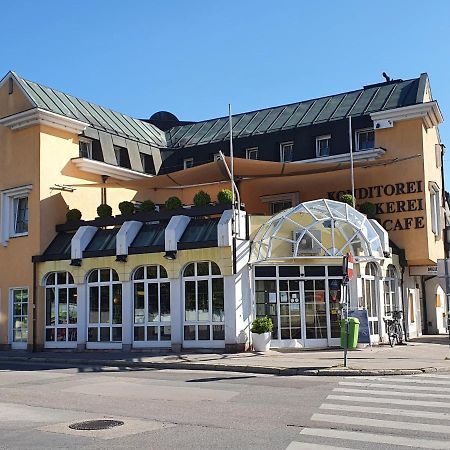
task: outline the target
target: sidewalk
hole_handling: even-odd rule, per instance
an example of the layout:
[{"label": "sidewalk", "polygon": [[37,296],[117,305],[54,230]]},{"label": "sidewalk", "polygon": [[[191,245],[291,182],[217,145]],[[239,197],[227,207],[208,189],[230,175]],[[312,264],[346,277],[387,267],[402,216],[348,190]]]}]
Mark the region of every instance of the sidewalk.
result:
[{"label": "sidewalk", "polygon": [[407,345],[391,348],[387,345],[377,346],[349,351],[348,369],[343,368],[343,351],[339,349],[311,350],[272,350],[264,354],[251,352],[232,354],[198,352],[194,353],[186,352],[179,354],[172,353],[158,354],[142,351],[127,352],[109,351],[58,352],[52,351],[34,353],[10,351],[0,351],[0,362],[48,362],[65,366],[98,366],[165,369],[211,370],[284,375],[400,375],[442,371],[450,371],[450,360],[445,359],[449,356],[448,336],[425,336],[408,342]]}]

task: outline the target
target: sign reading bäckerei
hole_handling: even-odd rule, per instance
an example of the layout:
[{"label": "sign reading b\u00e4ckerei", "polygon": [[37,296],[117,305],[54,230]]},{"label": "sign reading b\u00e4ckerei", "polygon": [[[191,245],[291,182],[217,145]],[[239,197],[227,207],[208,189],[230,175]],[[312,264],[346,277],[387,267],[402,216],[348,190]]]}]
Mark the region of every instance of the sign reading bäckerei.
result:
[{"label": "sign reading b\u00e4ckerei", "polygon": [[[381,215],[408,212],[413,212],[424,211],[424,198],[417,198],[379,202],[376,201],[377,198],[386,197],[394,197],[419,193],[423,192],[423,181],[409,181],[399,183],[356,188],[355,193],[356,200],[372,200],[375,206],[377,216]],[[424,216],[420,215],[419,216],[403,217],[398,217],[391,219],[380,218],[379,220],[382,226],[388,231],[392,231],[425,228]],[[338,200],[344,194],[351,194],[350,190],[344,191],[332,191],[327,193],[329,199],[334,200]]]}]

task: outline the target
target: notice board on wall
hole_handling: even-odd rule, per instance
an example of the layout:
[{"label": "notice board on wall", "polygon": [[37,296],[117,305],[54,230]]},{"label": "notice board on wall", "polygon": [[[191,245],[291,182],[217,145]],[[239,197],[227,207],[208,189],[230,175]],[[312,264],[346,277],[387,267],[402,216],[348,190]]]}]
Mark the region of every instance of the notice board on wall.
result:
[{"label": "notice board on wall", "polygon": [[348,317],[353,317],[358,318],[360,323],[359,328],[358,343],[365,344],[370,344],[370,331],[369,326],[368,313],[367,309],[348,309]]}]

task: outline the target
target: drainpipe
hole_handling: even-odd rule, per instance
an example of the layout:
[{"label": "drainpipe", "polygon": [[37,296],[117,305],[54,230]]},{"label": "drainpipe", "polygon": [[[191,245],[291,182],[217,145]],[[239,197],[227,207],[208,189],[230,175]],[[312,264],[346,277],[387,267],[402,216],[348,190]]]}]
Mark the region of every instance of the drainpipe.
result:
[{"label": "drainpipe", "polygon": [[[401,292],[402,300],[403,324],[403,328],[405,332],[405,341],[406,343],[409,339],[409,331],[407,327],[407,315],[408,311],[406,309],[406,305],[404,291],[404,278],[405,266],[402,265],[401,278]],[[408,296],[406,296],[407,298],[406,300],[408,301]]]},{"label": "drainpipe", "polygon": [[36,262],[33,262],[33,282],[32,305],[32,324],[33,328],[32,333],[32,352],[36,352],[37,350],[36,337],[37,331],[36,333],[37,321],[36,313],[37,295],[37,267]]}]

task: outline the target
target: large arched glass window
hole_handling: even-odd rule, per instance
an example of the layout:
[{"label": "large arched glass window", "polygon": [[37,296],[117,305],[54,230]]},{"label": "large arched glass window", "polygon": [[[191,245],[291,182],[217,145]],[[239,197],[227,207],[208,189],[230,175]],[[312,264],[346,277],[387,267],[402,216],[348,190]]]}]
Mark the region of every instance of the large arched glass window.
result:
[{"label": "large arched glass window", "polygon": [[114,269],[105,268],[92,270],[88,277],[88,342],[122,342],[122,286],[119,280],[117,273]]},{"label": "large arched glass window", "polygon": [[45,338],[46,342],[56,342],[60,343],[77,341],[77,290],[72,275],[68,272],[54,272],[47,275],[45,279],[45,303],[46,307]]},{"label": "large arched glass window", "polygon": [[390,264],[387,269],[386,277],[384,281],[384,312],[385,316],[391,316],[393,312],[398,306],[397,292],[398,284],[398,279],[396,267]]},{"label": "large arched glass window", "polygon": [[366,266],[364,275],[362,276],[363,288],[363,302],[360,306],[367,309],[368,313],[370,330],[371,335],[375,335],[379,333],[378,314],[378,270],[376,264],[372,263],[368,263]]},{"label": "large arched glass window", "polygon": [[166,270],[163,266],[157,265],[150,265],[140,267],[136,269],[133,276],[134,320],[134,342],[159,341],[171,341],[171,335],[170,296],[170,284]]},{"label": "large arched glass window", "polygon": [[224,281],[219,268],[215,262],[196,262],[188,264],[185,268],[183,273],[184,293],[184,341],[223,341],[225,337],[224,310]]}]

